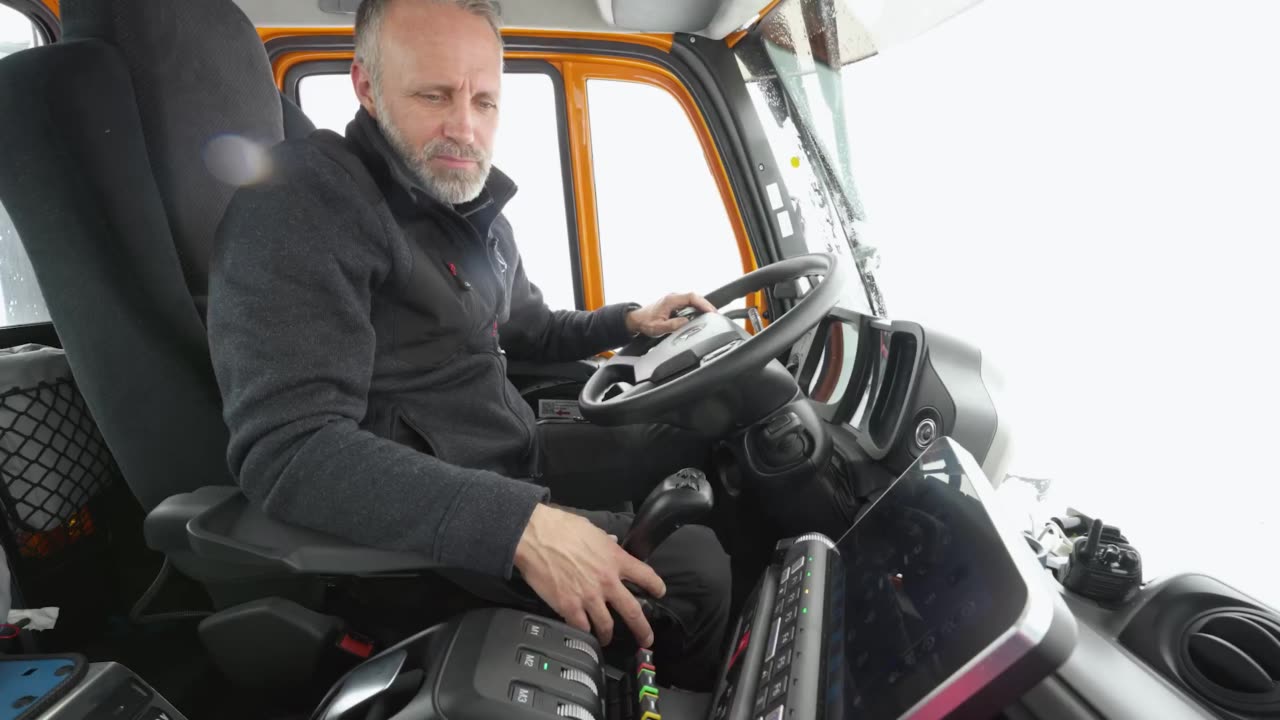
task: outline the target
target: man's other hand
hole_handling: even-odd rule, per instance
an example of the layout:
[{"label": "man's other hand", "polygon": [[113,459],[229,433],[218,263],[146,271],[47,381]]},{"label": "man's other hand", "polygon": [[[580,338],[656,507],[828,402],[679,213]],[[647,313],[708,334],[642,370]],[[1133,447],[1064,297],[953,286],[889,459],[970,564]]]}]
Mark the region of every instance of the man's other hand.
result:
[{"label": "man's other hand", "polygon": [[692,307],[701,313],[715,312],[716,308],[700,295],[691,292],[680,294],[668,294],[653,304],[632,311],[626,315],[627,330],[633,335],[642,334],[651,337],[658,337],[675,331],[687,323],[689,318],[671,316],[676,312],[686,307]]},{"label": "man's other hand", "polygon": [[544,505],[538,505],[535,509],[516,549],[514,563],[532,589],[572,626],[586,632],[594,631],[603,646],[612,640],[614,624],[608,608],[614,609],[630,629],[641,647],[652,647],[653,633],[637,600],[623,584],[626,579],[657,599],[665,594],[665,585],[651,567],[624,551],[614,539],[582,517]]}]

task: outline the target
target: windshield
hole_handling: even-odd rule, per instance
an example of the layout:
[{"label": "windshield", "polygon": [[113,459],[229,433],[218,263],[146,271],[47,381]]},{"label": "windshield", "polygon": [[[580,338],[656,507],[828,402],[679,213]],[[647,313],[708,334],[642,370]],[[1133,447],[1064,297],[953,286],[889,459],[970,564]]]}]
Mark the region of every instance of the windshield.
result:
[{"label": "windshield", "polygon": [[[887,310],[874,273],[879,261],[875,248],[865,239],[865,216],[854,178],[855,161],[848,134],[848,111],[845,94],[847,66],[876,54],[878,45],[907,38],[969,6],[978,0],[946,0],[937,2],[884,4],[863,0],[787,0],[776,7],[733,48],[750,95],[783,178],[794,211],[802,223],[801,234],[809,252],[833,252],[857,263],[859,282],[846,287],[845,305],[850,309],[883,316]],[[790,234],[785,212],[778,214],[784,237]]]},{"label": "windshield", "polygon": [[[750,97],[760,118],[792,210],[802,226],[792,229],[785,210],[777,214],[784,238],[798,230],[808,252],[831,252],[857,263],[859,281],[846,284],[844,303],[849,309],[883,316],[883,300],[874,280],[875,252],[859,238],[857,227],[863,216],[853,179],[845,133],[835,131],[844,113],[838,70],[816,62],[800,12],[808,4],[797,0],[780,5],[734,48]],[[781,199],[770,192],[775,211],[782,210]]]},{"label": "windshield", "polygon": [[[1122,528],[1142,553],[1146,577],[1205,570],[1269,603],[1280,604],[1280,577],[1260,555],[1276,534],[1274,472],[1252,456],[1266,447],[1280,388],[1265,355],[1280,291],[1273,277],[1280,260],[1280,215],[1273,210],[1280,193],[1280,107],[1271,91],[1280,51],[1272,36],[1280,4],[1233,1],[1205,9],[1144,0],[1118,5],[1097,0],[1066,4],[990,0],[899,47],[888,48],[861,8],[872,0],[786,0],[757,24],[735,49],[780,165],[797,158],[787,189],[805,209],[805,224],[852,243],[878,315],[887,312],[877,296],[882,287],[894,315],[975,344],[1006,380],[999,414],[1011,420],[1016,451],[1000,496],[1013,501],[1030,528],[1072,506]],[[906,13],[939,2],[879,3]],[[1210,357],[1232,363],[1231,368],[1204,376]],[[869,226],[880,252],[868,247]]]}]

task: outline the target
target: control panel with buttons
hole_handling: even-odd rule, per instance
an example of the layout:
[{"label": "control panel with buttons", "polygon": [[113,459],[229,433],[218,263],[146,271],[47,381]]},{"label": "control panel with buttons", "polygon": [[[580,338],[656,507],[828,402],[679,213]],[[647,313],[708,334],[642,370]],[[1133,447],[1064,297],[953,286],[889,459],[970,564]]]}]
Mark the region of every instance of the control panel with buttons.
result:
[{"label": "control panel with buttons", "polygon": [[564,717],[580,720],[605,720],[603,695],[605,676],[600,660],[601,650],[594,637],[560,622],[511,610],[489,610],[470,613],[463,617],[443,663],[439,704],[442,716],[461,719],[499,716],[513,720]]},{"label": "control panel with buttons", "polygon": [[814,717],[819,705],[828,581],[841,573],[840,557],[829,540],[818,534],[779,542],[772,563],[749,599],[734,635],[738,640],[732,645],[713,699],[711,720],[780,720],[784,718]]}]

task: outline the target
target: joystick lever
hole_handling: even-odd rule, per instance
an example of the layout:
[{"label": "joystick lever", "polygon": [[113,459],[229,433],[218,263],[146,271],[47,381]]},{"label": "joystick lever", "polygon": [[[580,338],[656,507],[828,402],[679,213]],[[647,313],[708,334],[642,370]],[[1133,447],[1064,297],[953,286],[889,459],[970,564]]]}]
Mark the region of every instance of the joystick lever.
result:
[{"label": "joystick lever", "polygon": [[650,554],[676,530],[684,525],[699,521],[711,511],[714,501],[713,491],[703,472],[692,468],[685,468],[668,477],[652,490],[638,511],[629,530],[622,542],[623,549],[640,560],[647,560]]}]

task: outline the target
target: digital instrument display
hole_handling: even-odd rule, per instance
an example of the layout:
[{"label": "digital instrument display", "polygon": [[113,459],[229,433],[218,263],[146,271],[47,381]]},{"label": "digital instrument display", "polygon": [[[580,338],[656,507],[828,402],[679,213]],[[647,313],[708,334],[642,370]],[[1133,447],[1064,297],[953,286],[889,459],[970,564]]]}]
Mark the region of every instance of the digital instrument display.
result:
[{"label": "digital instrument display", "polygon": [[946,442],[936,444],[903,474],[836,544],[844,565],[843,577],[830,580],[832,626],[828,632],[827,708],[844,708],[846,717],[899,718],[964,667],[1018,622],[1029,598],[1026,583],[966,473]]}]

